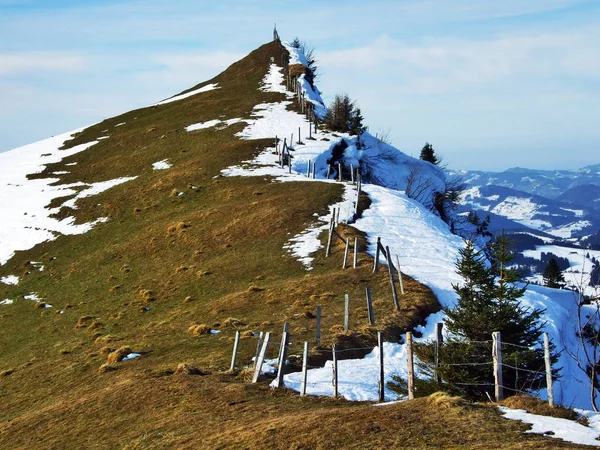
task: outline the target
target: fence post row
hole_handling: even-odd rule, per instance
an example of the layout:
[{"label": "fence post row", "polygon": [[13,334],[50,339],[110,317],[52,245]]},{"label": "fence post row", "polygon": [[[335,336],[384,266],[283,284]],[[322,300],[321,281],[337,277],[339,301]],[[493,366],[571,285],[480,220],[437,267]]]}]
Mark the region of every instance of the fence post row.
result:
[{"label": "fence post row", "polygon": [[493,343],[493,347],[492,351],[495,386],[495,398],[498,403],[504,399],[503,393],[503,387],[502,364],[502,356],[501,337],[500,332],[492,332]]},{"label": "fence post row", "polygon": [[414,399],[414,366],[412,332],[407,332],[406,335],[407,360],[408,368],[408,399],[410,400]]}]

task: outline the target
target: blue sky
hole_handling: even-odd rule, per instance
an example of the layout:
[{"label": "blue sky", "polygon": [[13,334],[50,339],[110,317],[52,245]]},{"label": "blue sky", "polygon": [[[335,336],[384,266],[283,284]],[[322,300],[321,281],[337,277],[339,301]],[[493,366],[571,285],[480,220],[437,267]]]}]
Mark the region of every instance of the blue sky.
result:
[{"label": "blue sky", "polygon": [[233,62],[270,39],[274,21],[283,39],[291,40],[297,36],[315,46],[322,75],[317,82],[326,99],[342,91],[358,101],[371,131],[387,134],[394,145],[408,154],[417,155],[425,141],[431,142],[450,168],[501,170],[516,166],[546,169],[571,168],[600,163],[600,0],[490,0],[302,1],[258,1],[146,0],[142,1],[0,0],[0,152],[158,101],[216,75]]}]

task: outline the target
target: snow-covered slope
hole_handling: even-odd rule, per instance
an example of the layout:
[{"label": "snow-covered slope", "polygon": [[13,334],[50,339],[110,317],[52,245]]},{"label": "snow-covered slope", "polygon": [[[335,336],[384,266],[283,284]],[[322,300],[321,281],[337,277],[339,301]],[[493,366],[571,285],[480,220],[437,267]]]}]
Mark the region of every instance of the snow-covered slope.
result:
[{"label": "snow-covered slope", "polygon": [[53,199],[72,195],[75,196],[68,205],[74,208],[76,199],[97,194],[116,185],[130,180],[133,178],[122,178],[94,184],[77,183],[59,185],[60,178],[28,179],[28,175],[40,173],[46,164],[58,162],[67,157],[88,149],[99,141],[94,141],[65,150],[59,150],[80,129],[31,144],[0,154],[0,209],[2,216],[0,223],[0,265],[4,264],[16,251],[29,249],[42,242],[55,239],[59,234],[80,234],[89,230],[96,224],[107,220],[102,218],[90,223],[75,225],[72,217],[59,220],[52,217],[60,208],[48,209],[48,205]]}]

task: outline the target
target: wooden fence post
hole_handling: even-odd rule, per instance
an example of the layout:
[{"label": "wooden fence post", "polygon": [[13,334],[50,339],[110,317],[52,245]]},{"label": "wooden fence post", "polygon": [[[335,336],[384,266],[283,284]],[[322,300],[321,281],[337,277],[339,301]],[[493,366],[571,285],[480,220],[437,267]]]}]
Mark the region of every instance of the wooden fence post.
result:
[{"label": "wooden fence post", "polygon": [[345,293],[345,300],[344,319],[344,331],[348,331],[349,329],[349,294]]},{"label": "wooden fence post", "polygon": [[338,163],[338,181],[340,181],[341,182],[343,178],[342,175],[342,164],[340,163]]},{"label": "wooden fence post", "polygon": [[353,184],[355,183],[354,168],[352,164],[350,165],[351,179],[351,183]]},{"label": "wooden fence post", "polygon": [[385,402],[385,388],[384,359],[383,336],[381,331],[377,331],[377,335],[379,351],[379,366],[378,389],[378,398],[379,402]]},{"label": "wooden fence post", "polygon": [[235,370],[235,366],[236,362],[238,348],[240,336],[240,332],[236,331],[234,343],[232,358],[230,368],[231,371]]},{"label": "wooden fence post", "polygon": [[277,379],[276,383],[276,387],[280,387],[284,385],[283,380],[285,367],[285,363],[287,356],[287,352],[289,340],[289,334],[287,331],[283,333],[281,343],[281,350],[279,358],[278,367]]},{"label": "wooden fence post", "polygon": [[264,337],[264,332],[260,332],[259,337],[257,344],[255,356],[254,361],[254,368],[256,368],[256,367],[258,360],[259,355],[262,345]]},{"label": "wooden fence post", "polygon": [[497,402],[503,401],[503,387],[502,364],[502,357],[501,336],[500,332],[492,332],[493,343],[493,347],[492,351],[495,385],[495,398]]},{"label": "wooden fence post", "polygon": [[332,217],[330,221],[329,233],[327,245],[326,250],[326,257],[329,257],[331,253],[331,246],[335,224],[335,207],[332,212]]},{"label": "wooden fence post", "polygon": [[379,259],[380,253],[381,239],[379,236],[377,239],[376,250],[376,254],[374,260],[374,264],[373,273],[374,273],[378,270],[379,266]]},{"label": "wooden fence post", "polygon": [[407,332],[406,335],[407,359],[408,368],[407,373],[408,371],[408,399],[410,400],[414,399],[414,362],[413,355],[412,336],[412,332]]},{"label": "wooden fence post", "polygon": [[317,346],[320,345],[321,335],[321,314],[322,312],[321,305],[317,305],[316,314],[316,337],[315,341]]},{"label": "wooden fence post", "polygon": [[549,339],[547,332],[543,333],[544,347],[544,354],[546,374],[547,392],[548,402],[550,407],[554,407],[554,395],[553,391],[552,370],[550,350]]},{"label": "wooden fence post", "polygon": [[282,336],[281,343],[280,341],[280,346],[278,352],[278,364],[281,359],[281,355],[283,350],[283,338],[286,333],[289,332],[289,324],[286,320],[283,325]]},{"label": "wooden fence post", "polygon": [[304,342],[303,358],[302,371],[302,378],[301,385],[300,396],[304,396],[306,393],[307,376],[308,362],[308,342]]},{"label": "wooden fence post", "polygon": [[301,127],[298,127],[298,144],[301,145]]},{"label": "wooden fence post", "polygon": [[331,172],[331,166],[329,163],[328,165],[326,178],[329,179]]},{"label": "wooden fence post", "polygon": [[440,350],[443,343],[443,333],[442,335],[443,323],[439,321],[436,325],[435,351],[434,357],[435,373],[434,378],[437,384],[441,382],[441,378],[439,374],[440,360]]},{"label": "wooden fence post", "polygon": [[271,333],[267,332],[264,338],[264,342],[263,342],[259,356],[254,372],[253,376],[252,383],[256,383],[260,375],[268,347],[269,341],[270,341]]},{"label": "wooden fence post", "polygon": [[397,267],[397,271],[399,279],[400,288],[401,290],[401,294],[404,295],[405,293],[403,285],[402,274],[400,268],[400,263],[398,255],[396,255]]},{"label": "wooden fence post", "polygon": [[354,243],[354,253],[353,264],[353,268],[357,268],[358,262],[358,238],[355,238]]},{"label": "wooden fence post", "polygon": [[368,311],[368,315],[369,323],[371,326],[375,325],[375,321],[373,307],[372,303],[370,287],[366,287],[366,298]]},{"label": "wooden fence post", "polygon": [[336,344],[333,344],[332,349],[333,359],[332,363],[333,369],[332,377],[333,391],[333,397],[336,398],[338,397],[338,365],[337,352],[337,348]]},{"label": "wooden fence post", "polygon": [[312,128],[309,123],[309,138],[307,139],[312,140]]},{"label": "wooden fence post", "polygon": [[310,178],[311,164],[311,160],[309,160],[308,163],[306,175],[309,179]]},{"label": "wooden fence post", "polygon": [[343,264],[343,268],[344,270],[347,266],[347,261],[349,250],[349,238],[346,238],[345,249]]},{"label": "wooden fence post", "polygon": [[390,251],[389,246],[386,246],[386,250],[388,262],[388,269],[393,297],[394,305],[397,312],[399,309],[399,304],[398,297],[395,285],[394,274],[394,267],[393,265]]},{"label": "wooden fence post", "polygon": [[312,165],[312,178],[315,179],[316,177],[316,162],[313,162]]}]

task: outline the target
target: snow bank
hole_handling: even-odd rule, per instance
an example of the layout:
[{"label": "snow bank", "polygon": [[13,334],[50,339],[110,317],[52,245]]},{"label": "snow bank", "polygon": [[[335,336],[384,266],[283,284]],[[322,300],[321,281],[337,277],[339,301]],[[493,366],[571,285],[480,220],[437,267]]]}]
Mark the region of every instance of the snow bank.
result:
[{"label": "snow bank", "polygon": [[185,128],[188,132],[214,127],[218,127],[218,129],[222,129],[226,127],[235,123],[244,122],[248,122],[243,119],[237,118],[225,120],[216,119],[190,125]]},{"label": "snow bank", "polygon": [[216,83],[214,84],[209,84],[205,86],[195,90],[179,95],[166,99],[155,104],[156,105],[162,105],[181,100],[185,99],[198,94],[216,89],[221,88]]},{"label": "snow bank", "polygon": [[[532,425],[531,429],[526,432],[529,433],[543,434],[553,438],[557,438],[571,443],[594,446],[600,446],[600,442],[596,439],[600,436],[600,429],[587,427],[577,422],[567,419],[544,416],[529,413],[524,410],[512,409],[500,406],[499,409],[503,413],[505,418],[524,422]],[[593,414],[597,417],[597,413]]]},{"label": "snow bank", "polygon": [[0,301],[0,305],[10,305],[14,303],[14,301],[10,299],[5,299],[7,300]]}]

